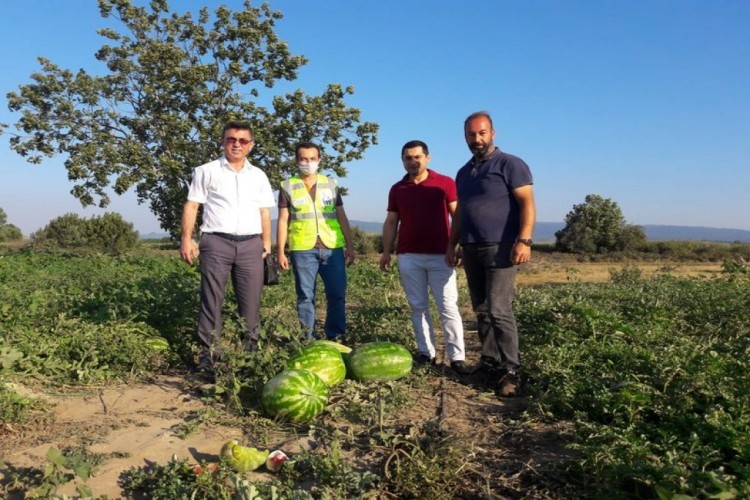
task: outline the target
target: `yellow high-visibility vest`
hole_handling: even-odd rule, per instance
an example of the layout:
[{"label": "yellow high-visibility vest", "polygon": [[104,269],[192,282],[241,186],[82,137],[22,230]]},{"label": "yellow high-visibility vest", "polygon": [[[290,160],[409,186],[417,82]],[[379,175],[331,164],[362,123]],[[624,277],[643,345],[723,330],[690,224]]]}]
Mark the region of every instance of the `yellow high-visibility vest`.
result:
[{"label": "yellow high-visibility vest", "polygon": [[336,213],[337,186],[336,181],[318,173],[315,200],[312,200],[302,179],[298,176],[293,176],[282,183],[281,188],[289,200],[289,210],[290,218],[288,232],[288,241],[290,250],[309,250],[314,247],[319,236],[324,245],[329,248],[340,248],[345,246],[345,240]]}]

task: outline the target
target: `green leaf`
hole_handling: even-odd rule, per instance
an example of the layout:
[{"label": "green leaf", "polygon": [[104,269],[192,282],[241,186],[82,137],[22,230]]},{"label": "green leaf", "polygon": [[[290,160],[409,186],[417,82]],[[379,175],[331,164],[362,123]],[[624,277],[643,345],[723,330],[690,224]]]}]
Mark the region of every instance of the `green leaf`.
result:
[{"label": "green leaf", "polygon": [[64,467],[66,460],[64,456],[58,449],[52,447],[46,452],[46,457],[48,461],[58,467]]}]

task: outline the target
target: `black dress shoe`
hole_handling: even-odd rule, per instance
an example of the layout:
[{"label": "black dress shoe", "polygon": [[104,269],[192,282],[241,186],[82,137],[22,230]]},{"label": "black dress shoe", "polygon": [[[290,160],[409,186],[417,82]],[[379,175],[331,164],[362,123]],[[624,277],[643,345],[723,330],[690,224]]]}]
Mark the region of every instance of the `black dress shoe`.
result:
[{"label": "black dress shoe", "polygon": [[436,365],[436,359],[433,357],[429,357],[431,356],[421,353],[420,353],[415,360],[417,364],[424,365]]},{"label": "black dress shoe", "polygon": [[466,366],[465,362],[462,360],[458,360],[456,361],[452,361],[450,365],[452,370],[459,375],[468,375],[473,373],[473,370]]}]

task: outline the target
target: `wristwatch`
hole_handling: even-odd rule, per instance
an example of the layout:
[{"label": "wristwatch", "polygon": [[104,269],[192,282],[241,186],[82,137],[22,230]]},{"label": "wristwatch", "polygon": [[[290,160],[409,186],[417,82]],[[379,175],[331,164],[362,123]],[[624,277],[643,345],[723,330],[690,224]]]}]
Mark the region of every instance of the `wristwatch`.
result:
[{"label": "wristwatch", "polygon": [[528,238],[526,239],[518,239],[517,242],[525,245],[531,247],[533,243],[532,239]]}]

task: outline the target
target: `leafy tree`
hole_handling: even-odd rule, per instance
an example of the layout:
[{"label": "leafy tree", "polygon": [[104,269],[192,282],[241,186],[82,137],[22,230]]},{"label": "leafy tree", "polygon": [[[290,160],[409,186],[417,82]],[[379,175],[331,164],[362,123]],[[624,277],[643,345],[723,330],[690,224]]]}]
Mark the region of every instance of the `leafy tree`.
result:
[{"label": "leafy tree", "polygon": [[10,241],[22,239],[23,235],[20,229],[16,226],[7,222],[7,215],[1,207],[0,209],[0,242]]},{"label": "leafy tree", "polygon": [[555,233],[557,248],[564,251],[588,254],[627,250],[636,248],[646,241],[645,233],[642,227],[627,224],[620,208],[616,202],[598,195],[592,194],[586,196],[584,203],[575,205],[565,218],[566,226],[561,230]]},{"label": "leafy tree", "polygon": [[[181,211],[193,168],[219,156],[222,125],[229,119],[248,119],[253,125],[256,144],[252,154],[253,163],[264,169],[274,185],[294,169],[294,145],[301,140],[312,140],[324,145],[325,167],[342,177],[348,172],[343,164],[361,158],[365,150],[377,141],[378,124],[360,121],[360,110],[346,106],[344,98],[355,89],[331,83],[319,96],[311,96],[298,89],[272,98],[260,92],[274,87],[278,80],[295,80],[298,69],[308,62],[304,56],[294,56],[274,32],[275,22],[283,17],[266,4],[254,8],[248,0],[240,12],[220,6],[211,14],[204,6],[198,14],[170,12],[167,0],[151,0],[148,7],[137,7],[129,0],[98,0],[101,17],[117,19],[123,28],[119,31],[108,27],[97,31],[107,42],[94,55],[108,70],[101,77],[81,69],[73,73],[40,56],[41,71],[32,74],[33,83],[19,86],[20,91],[8,93],[9,109],[23,114],[15,126],[19,133],[11,137],[11,148],[32,163],[40,163],[44,157],[64,154],[69,178],[75,183],[71,192],[84,205],[108,206],[110,188],[119,195],[134,187],[139,202],[147,203],[162,227],[176,237],[179,233]],[[270,108],[260,105],[270,101]]]}]

